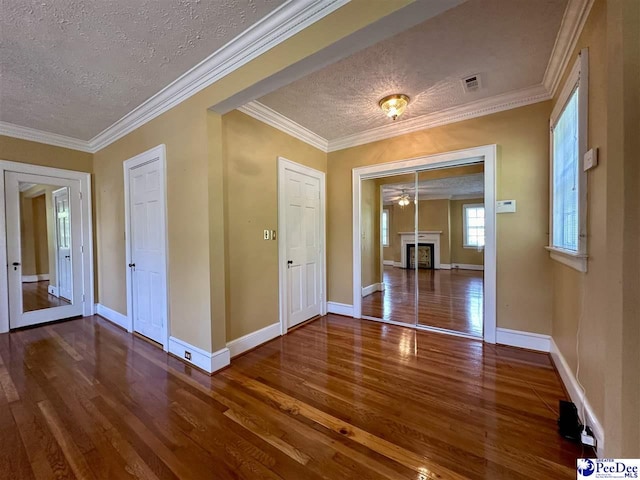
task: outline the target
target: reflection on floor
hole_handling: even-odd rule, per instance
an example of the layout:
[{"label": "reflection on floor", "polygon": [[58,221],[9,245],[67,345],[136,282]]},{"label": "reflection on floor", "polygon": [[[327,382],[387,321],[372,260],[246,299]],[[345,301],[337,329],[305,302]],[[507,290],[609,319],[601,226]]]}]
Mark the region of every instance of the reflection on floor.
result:
[{"label": "reflection on floor", "polygon": [[449,479],[576,479],[576,457],[593,455],[557,434],[557,400],[567,398],[549,355],[329,314],[234,359],[230,367],[210,377],[97,316],[0,335],[0,366],[3,373],[0,391],[0,416],[3,470],[13,478],[85,478],[236,479]]},{"label": "reflection on floor", "polygon": [[56,297],[48,293],[49,281],[39,281],[41,282],[24,283],[22,284],[23,296],[23,309],[25,312],[55,307],[59,306],[70,305],[70,302],[61,297]]},{"label": "reflection on floor", "polygon": [[[468,270],[436,270],[418,269],[418,285],[419,293],[417,319],[418,324],[451,330],[481,337],[483,333],[483,272]],[[377,292],[362,298],[362,315],[411,324],[416,324],[415,291],[415,279],[416,271],[397,267],[385,266],[383,279],[385,286],[385,292]]]}]

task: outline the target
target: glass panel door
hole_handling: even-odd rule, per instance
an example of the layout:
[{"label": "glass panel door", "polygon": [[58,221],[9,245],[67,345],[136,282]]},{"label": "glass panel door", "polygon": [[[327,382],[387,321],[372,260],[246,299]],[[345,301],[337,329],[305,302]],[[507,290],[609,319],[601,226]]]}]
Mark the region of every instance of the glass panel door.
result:
[{"label": "glass panel door", "polygon": [[416,251],[407,247],[415,243],[415,191],[416,173],[412,173],[362,180],[361,196],[362,293],[362,316],[414,325],[416,320],[416,302],[415,272],[411,267],[415,262]]},{"label": "glass panel door", "polygon": [[79,183],[75,181],[36,175],[7,172],[5,176],[7,216],[7,247],[9,271],[10,328],[16,328],[81,315],[83,307],[82,292],[82,272],[80,219],[75,216],[80,211],[79,196]]},{"label": "glass panel door", "polygon": [[463,166],[419,171],[417,190],[418,197],[417,266],[417,324],[481,337],[483,333],[483,297],[484,223],[484,176],[482,163]]}]

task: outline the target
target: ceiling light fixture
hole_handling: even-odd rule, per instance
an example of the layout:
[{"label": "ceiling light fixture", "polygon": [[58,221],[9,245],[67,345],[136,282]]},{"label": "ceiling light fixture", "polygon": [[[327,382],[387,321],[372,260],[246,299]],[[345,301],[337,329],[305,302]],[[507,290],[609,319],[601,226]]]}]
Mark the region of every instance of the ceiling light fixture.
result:
[{"label": "ceiling light fixture", "polygon": [[379,102],[380,107],[387,116],[395,120],[404,112],[410,100],[408,96],[403,94],[394,94],[382,98]]},{"label": "ceiling light fixture", "polygon": [[403,208],[408,205],[409,205],[410,201],[410,197],[405,192],[403,188],[403,192],[399,199],[398,204]]}]

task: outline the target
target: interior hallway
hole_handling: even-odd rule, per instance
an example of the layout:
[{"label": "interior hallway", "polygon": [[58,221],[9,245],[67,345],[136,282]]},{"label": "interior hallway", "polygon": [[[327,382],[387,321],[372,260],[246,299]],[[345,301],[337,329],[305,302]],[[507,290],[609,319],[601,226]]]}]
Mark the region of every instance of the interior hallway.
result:
[{"label": "interior hallway", "polygon": [[328,315],[235,359],[230,367],[210,377],[165,354],[161,350],[96,316],[0,335],[0,453],[2,465],[17,478],[88,478],[130,478],[130,471],[144,478],[225,479],[229,478],[346,479],[432,478],[463,479],[575,478],[575,459],[583,454],[578,447],[556,434],[556,401],[566,396],[548,355],[395,326]]},{"label": "interior hallway", "polygon": [[[470,270],[442,270],[418,269],[418,290],[417,321],[419,325],[430,326],[463,333],[479,337],[483,336],[483,272]],[[362,298],[362,315],[411,324],[416,324],[415,290],[416,284],[415,277],[417,271],[385,265],[383,279],[385,291],[371,294]]]}]

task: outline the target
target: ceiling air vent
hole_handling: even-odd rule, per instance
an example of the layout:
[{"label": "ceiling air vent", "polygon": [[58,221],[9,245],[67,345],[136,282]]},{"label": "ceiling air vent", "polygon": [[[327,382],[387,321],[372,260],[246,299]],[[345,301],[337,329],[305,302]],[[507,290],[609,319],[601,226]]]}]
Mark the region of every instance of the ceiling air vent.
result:
[{"label": "ceiling air vent", "polygon": [[481,87],[481,79],[479,74],[475,74],[469,76],[462,79],[463,88],[465,93],[470,93],[479,90]]}]

